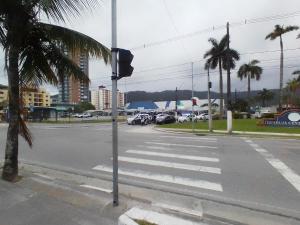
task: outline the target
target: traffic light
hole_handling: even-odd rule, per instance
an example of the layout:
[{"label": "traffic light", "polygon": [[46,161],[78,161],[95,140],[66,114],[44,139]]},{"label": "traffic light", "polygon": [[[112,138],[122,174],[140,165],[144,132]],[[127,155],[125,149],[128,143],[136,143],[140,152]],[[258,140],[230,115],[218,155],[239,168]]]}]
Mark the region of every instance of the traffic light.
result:
[{"label": "traffic light", "polygon": [[134,69],[131,65],[133,58],[134,57],[129,50],[122,49],[118,49],[118,79],[120,79],[124,77],[129,77],[131,76]]}]

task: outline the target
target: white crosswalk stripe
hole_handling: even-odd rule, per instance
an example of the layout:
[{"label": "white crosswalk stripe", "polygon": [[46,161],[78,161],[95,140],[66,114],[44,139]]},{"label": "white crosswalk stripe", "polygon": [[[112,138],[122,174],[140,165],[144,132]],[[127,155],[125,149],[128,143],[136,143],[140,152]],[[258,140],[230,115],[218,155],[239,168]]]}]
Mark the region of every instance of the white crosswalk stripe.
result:
[{"label": "white crosswalk stripe", "polygon": [[[178,141],[181,141],[176,143],[158,140],[153,140],[146,141],[142,144],[129,148],[118,157],[118,161],[121,163],[118,171],[120,176],[127,176],[134,177],[138,179],[150,180],[160,182],[165,185],[169,183],[173,184],[182,185],[191,188],[199,188],[214,191],[222,192],[223,190],[222,184],[218,181],[221,177],[222,171],[219,165],[220,159],[217,157],[219,153],[218,151],[212,151],[218,149],[217,144],[217,139],[215,138],[179,136]],[[112,173],[112,168],[107,166],[106,164],[102,164],[93,168],[93,169],[104,172]],[[177,138],[178,136],[167,135],[163,135],[162,138]],[[201,142],[196,142],[194,141],[200,141],[207,142],[207,145],[202,145]],[[191,152],[190,154],[186,154],[187,150]],[[139,166],[138,171],[135,167]],[[202,150],[205,155],[201,154]]]},{"label": "white crosswalk stripe", "polygon": [[163,135],[159,137],[168,138],[174,138],[191,140],[196,141],[203,141],[212,142],[216,142],[217,140],[216,138],[212,138],[200,137],[196,137],[180,136],[175,136]]},{"label": "white crosswalk stripe", "polygon": [[169,168],[180,169],[186,170],[203,172],[210,173],[221,174],[221,169],[213,167],[200,166],[196,165],[187,164],[168,162],[164,161],[160,161],[144,159],[137,158],[131,157],[127,157],[119,156],[118,159],[120,161],[133,163],[146,165],[155,166],[165,167]]},{"label": "white crosswalk stripe", "polygon": [[153,156],[157,156],[173,158],[183,159],[199,161],[217,162],[219,162],[219,158],[203,157],[191,155],[173,154],[168,153],[156,152],[145,151],[135,150],[127,150],[126,153],[135,154],[144,155]]},{"label": "white crosswalk stripe", "polygon": [[[203,180],[197,180],[186,178],[175,176],[169,175],[165,175],[153,173],[142,171],[136,170],[132,170],[124,169],[120,168],[118,172],[121,176],[122,175],[140,178],[164,182],[176,184],[183,185],[191,187],[206,189],[216,191],[222,192],[223,190],[222,186],[220,184]],[[99,165],[93,168],[95,170],[112,173],[112,169],[113,168],[105,166]]]},{"label": "white crosswalk stripe", "polygon": [[192,145],[180,144],[171,143],[155,142],[144,142],[147,144],[157,145],[168,146],[172,146],[187,147],[198,148],[202,148],[217,149],[217,147],[213,146],[196,145]]}]

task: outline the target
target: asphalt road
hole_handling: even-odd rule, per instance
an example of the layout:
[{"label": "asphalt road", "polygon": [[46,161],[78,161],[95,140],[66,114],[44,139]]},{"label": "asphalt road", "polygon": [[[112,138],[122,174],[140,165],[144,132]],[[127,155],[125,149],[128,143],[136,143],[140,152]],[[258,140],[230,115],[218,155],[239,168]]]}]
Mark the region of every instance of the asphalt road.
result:
[{"label": "asphalt road", "polygon": [[[291,139],[259,138],[247,138],[223,136],[199,136],[183,134],[166,133],[155,131],[150,127],[132,126],[121,124],[119,128],[119,156],[120,176],[132,181],[141,181],[152,186],[161,185],[182,191],[189,191],[209,196],[214,196],[242,203],[246,202],[261,207],[270,207],[287,210],[300,215],[300,141]],[[97,173],[111,174],[112,158],[111,141],[111,126],[107,124],[77,124],[73,125],[31,125],[34,138],[34,145],[31,150],[22,139],[20,145],[20,158],[29,161],[70,168],[83,171],[93,171]],[[0,158],[4,159],[4,152],[6,128],[0,125]]]}]

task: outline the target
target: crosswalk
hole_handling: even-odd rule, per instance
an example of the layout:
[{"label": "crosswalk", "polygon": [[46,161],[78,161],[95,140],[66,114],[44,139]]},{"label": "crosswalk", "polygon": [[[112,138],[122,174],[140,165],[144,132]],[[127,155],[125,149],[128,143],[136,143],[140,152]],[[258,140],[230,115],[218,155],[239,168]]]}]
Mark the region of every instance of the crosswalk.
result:
[{"label": "crosswalk", "polygon": [[[172,185],[179,188],[181,187],[219,192],[223,192],[223,188],[221,182],[222,171],[220,167],[220,162],[218,150],[218,142],[217,138],[207,137],[209,138],[183,135],[164,135],[162,136],[155,136],[133,146],[131,146],[119,155],[118,159],[119,163],[119,175],[122,176],[141,180],[145,182],[158,182],[164,185]],[[106,173],[112,173],[112,165],[102,164],[94,166],[93,170]]]}]

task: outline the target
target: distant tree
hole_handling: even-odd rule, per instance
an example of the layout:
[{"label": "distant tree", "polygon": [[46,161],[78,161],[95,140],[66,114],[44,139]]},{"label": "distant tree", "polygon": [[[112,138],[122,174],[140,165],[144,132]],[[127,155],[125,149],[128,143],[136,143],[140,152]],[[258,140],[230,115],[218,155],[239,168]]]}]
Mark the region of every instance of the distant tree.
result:
[{"label": "distant tree", "polygon": [[298,77],[296,78],[300,83],[300,70],[297,70],[292,73],[294,75],[298,75]]},{"label": "distant tree", "polygon": [[274,97],[274,93],[271,91],[265,88],[262,89],[262,90],[258,92],[256,97],[257,99],[258,100],[262,102],[262,107],[265,107],[266,106],[266,102],[272,100]]},{"label": "distant tree", "polygon": [[89,102],[80,102],[79,104],[75,105],[74,110],[75,113],[81,113],[88,110],[95,110],[95,106],[93,105]]},{"label": "distant tree", "polygon": [[[215,69],[219,66],[219,82],[220,104],[219,108],[220,112],[220,118],[223,118],[224,101],[223,86],[223,82],[222,69],[226,69],[227,65],[227,50],[226,52],[227,44],[227,35],[225,35],[221,40],[219,43],[215,38],[211,38],[207,41],[211,42],[212,48],[207,51],[204,55],[204,58],[207,58],[206,64],[206,68],[209,65],[211,69]],[[229,49],[230,62],[230,66],[231,68],[235,68],[235,61],[240,59],[239,54],[236,50],[232,49]]]},{"label": "distant tree", "polygon": [[280,79],[279,98],[279,108],[281,111],[282,105],[282,98],[283,80],[283,42],[282,38],[283,34],[299,29],[299,27],[297,26],[288,26],[286,27],[278,25],[275,25],[275,29],[264,38],[267,39],[273,40],[277,39],[279,36],[280,40],[280,47],[281,51],[280,60]]},{"label": "distant tree", "polygon": [[288,105],[298,106],[299,108],[300,104],[300,98],[298,94],[297,93],[300,89],[300,81],[298,79],[294,78],[294,79],[288,81],[285,88],[284,87],[285,92],[283,98],[284,96],[284,99]]},{"label": "distant tree", "polygon": [[253,60],[247,64],[243,64],[242,67],[241,65],[238,71],[238,76],[241,80],[244,78],[246,78],[248,81],[248,101],[250,98],[250,94],[251,90],[250,83],[251,79],[261,80],[260,79],[263,70],[260,66],[256,65],[260,62],[257,60]]},{"label": "distant tree", "polygon": [[247,101],[243,99],[237,98],[233,105],[233,108],[235,111],[244,112],[248,111],[249,104],[248,101]]}]

